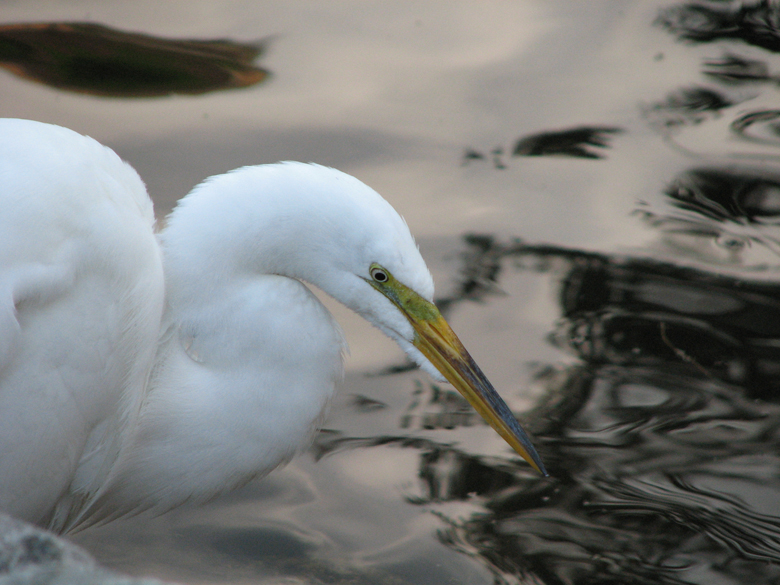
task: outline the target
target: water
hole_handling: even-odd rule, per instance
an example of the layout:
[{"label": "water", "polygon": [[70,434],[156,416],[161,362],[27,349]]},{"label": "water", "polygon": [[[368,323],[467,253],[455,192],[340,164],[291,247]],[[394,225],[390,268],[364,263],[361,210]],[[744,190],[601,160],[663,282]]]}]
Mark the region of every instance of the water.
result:
[{"label": "water", "polygon": [[4,22],[83,21],[163,37],[262,45],[254,86],[163,97],[103,97],[61,89],[2,73],[0,114],[64,124],[107,143],[140,170],[163,218],[178,197],[207,175],[243,165],[287,159],[318,161],[356,175],[379,190],[405,215],[435,275],[440,305],[472,354],[531,432],[552,477],[539,478],[449,389],[408,368],[399,349],[332,302],[352,346],[346,381],[312,450],[268,478],[199,509],[181,509],[158,518],[135,517],[73,536],[108,567],[196,583],[579,584],[602,583],[780,583],[780,294],[780,133],[779,129],[780,7],[772,3],[591,2],[416,2],[262,3],[43,2],[5,3]]}]

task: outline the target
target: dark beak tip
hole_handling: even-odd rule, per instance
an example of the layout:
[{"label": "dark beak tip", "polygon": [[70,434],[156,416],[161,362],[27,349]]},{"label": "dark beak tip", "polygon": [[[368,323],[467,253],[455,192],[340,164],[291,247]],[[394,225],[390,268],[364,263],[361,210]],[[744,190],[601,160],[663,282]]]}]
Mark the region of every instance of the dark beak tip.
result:
[{"label": "dark beak tip", "polygon": [[536,467],[536,471],[545,478],[550,477],[550,475],[541,460],[539,460],[534,462],[534,463]]}]

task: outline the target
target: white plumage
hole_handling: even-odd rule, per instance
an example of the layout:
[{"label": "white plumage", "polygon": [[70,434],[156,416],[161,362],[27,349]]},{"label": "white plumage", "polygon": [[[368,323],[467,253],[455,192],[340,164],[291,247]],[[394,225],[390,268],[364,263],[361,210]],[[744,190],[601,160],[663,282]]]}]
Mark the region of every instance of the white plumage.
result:
[{"label": "white plumage", "polygon": [[[403,219],[374,191],[349,175],[317,165],[286,163],[243,168],[205,181],[180,202],[157,240],[152,206],[140,177],[111,150],[70,130],[31,121],[0,120],[0,496],[0,510],[61,530],[147,508],[169,509],[186,501],[203,500],[271,471],[309,443],[341,376],[344,343],[338,324],[303,282],[312,283],[374,323],[432,375],[448,377],[493,425],[506,424],[511,431],[497,430],[540,471],[544,467],[519,426],[474,401],[460,385],[484,393],[481,380],[458,379],[459,360],[482,376],[431,303],[434,284]],[[455,351],[438,364],[440,344]],[[443,330],[443,342],[427,330]]]}]

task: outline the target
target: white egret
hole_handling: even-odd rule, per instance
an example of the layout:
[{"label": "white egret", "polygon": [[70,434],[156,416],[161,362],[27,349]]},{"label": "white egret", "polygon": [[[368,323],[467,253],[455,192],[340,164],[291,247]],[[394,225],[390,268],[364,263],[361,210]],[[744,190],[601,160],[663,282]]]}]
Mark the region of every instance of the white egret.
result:
[{"label": "white egret", "polygon": [[155,236],[152,204],[138,174],[109,148],[65,128],[31,121],[7,119],[0,124],[0,509],[18,517],[60,530],[149,508],[165,511],[186,501],[202,501],[270,472],[309,444],[342,373],[343,340],[337,323],[303,282],[315,285],[377,326],[432,376],[449,380],[518,453],[543,474],[545,469],[532,443],[432,303],[433,281],[404,221],[384,199],[357,179],[335,170],[311,164],[287,163],[246,167],[207,180],[180,201],[159,237]]}]

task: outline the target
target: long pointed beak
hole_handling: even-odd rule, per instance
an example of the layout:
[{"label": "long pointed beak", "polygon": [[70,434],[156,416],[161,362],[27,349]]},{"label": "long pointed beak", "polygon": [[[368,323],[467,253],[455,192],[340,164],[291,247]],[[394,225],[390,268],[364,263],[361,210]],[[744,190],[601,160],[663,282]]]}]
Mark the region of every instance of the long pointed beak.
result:
[{"label": "long pointed beak", "polygon": [[383,277],[382,281],[366,280],[401,310],[415,330],[414,345],[464,397],[504,440],[536,470],[544,476],[548,475],[541,459],[527,434],[460,341],[434,304],[426,300],[413,290],[396,280],[388,271],[377,265],[372,265],[372,271],[375,267]]},{"label": "long pointed beak", "polygon": [[437,318],[418,319],[407,313],[407,317],[417,333],[414,344],[421,352],[466,399],[472,406],[508,444],[536,470],[544,476],[548,475],[541,459],[527,434],[448,324],[435,307],[431,305],[435,310]]}]

